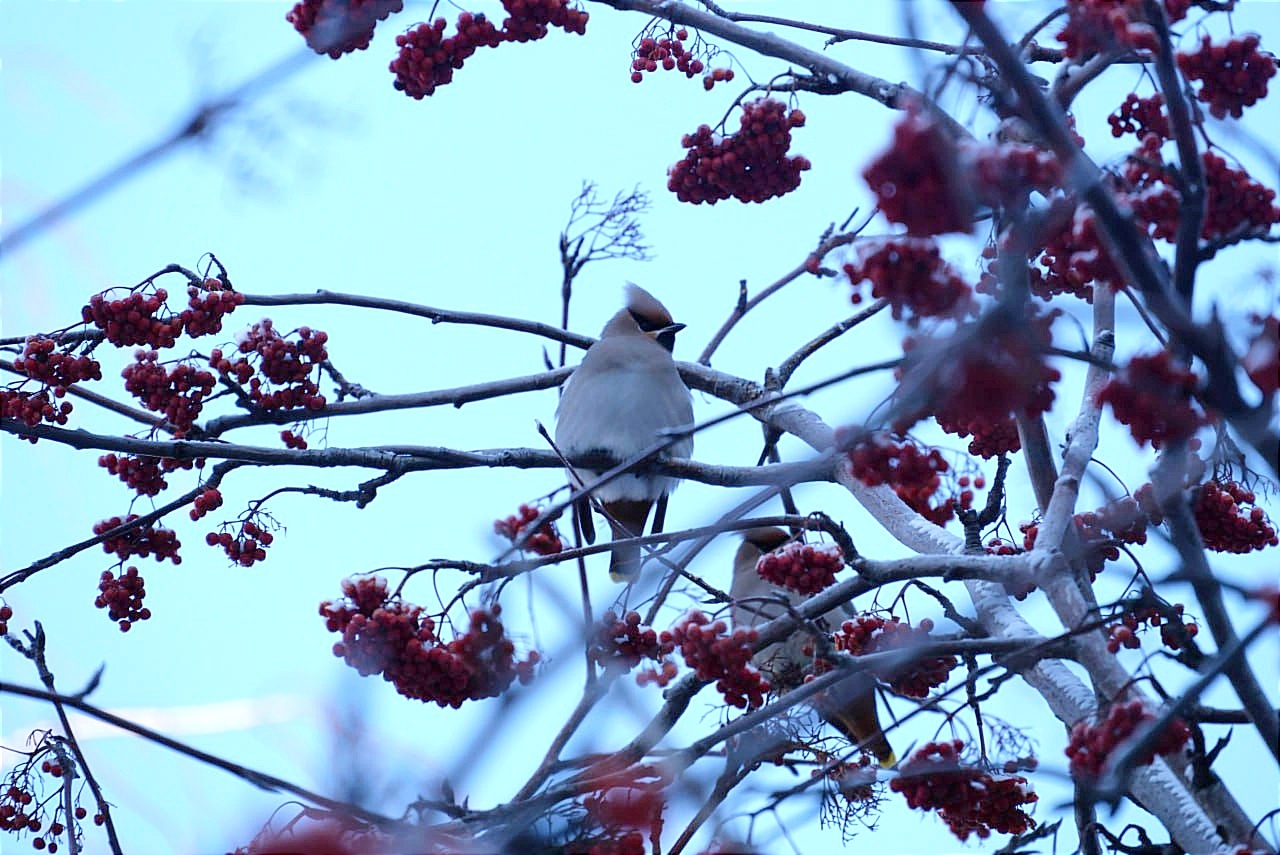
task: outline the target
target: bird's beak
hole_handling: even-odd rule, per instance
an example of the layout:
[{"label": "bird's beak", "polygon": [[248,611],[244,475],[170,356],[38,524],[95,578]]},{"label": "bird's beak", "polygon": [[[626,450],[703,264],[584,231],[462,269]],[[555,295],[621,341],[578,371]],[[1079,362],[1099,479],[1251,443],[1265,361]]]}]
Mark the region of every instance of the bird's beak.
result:
[{"label": "bird's beak", "polygon": [[686,325],[681,323],[674,323],[650,333],[656,341],[669,352],[673,352],[675,335],[680,331],[684,329]]}]

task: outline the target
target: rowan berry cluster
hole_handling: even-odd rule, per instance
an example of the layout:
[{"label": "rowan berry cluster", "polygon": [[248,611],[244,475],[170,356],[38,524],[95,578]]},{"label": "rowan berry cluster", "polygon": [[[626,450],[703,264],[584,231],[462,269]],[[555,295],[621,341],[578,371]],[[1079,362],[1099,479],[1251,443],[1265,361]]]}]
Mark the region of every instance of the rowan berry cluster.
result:
[{"label": "rowan berry cluster", "polygon": [[906,226],[909,235],[928,236],[953,232],[969,232],[972,227],[972,206],[965,204],[966,195],[959,173],[959,155],[956,144],[933,118],[914,110],[909,112],[895,125],[891,142],[886,150],[868,164],[862,174],[876,198],[879,208],[888,220]]},{"label": "rowan berry cluster", "polygon": [[590,659],[605,670],[628,672],[647,659],[662,664],[674,650],[674,640],[661,641],[656,631],[641,623],[641,617],[636,611],[629,611],[621,619],[613,611],[606,611],[595,627],[589,640],[587,654]]},{"label": "rowan berry cluster", "polygon": [[1280,316],[1273,315],[1265,318],[1254,318],[1261,327],[1241,360],[1242,365],[1252,381],[1264,395],[1273,395],[1280,386]]},{"label": "rowan berry cluster", "polygon": [[1133,602],[1127,605],[1121,614],[1119,621],[1108,625],[1107,650],[1116,654],[1120,648],[1137,649],[1142,645],[1138,634],[1148,627],[1160,627],[1161,642],[1172,651],[1180,650],[1199,633],[1198,624],[1193,620],[1182,618],[1186,606],[1181,603],[1172,604],[1162,603]]},{"label": "rowan berry cluster", "polygon": [[[1106,767],[1111,752],[1130,737],[1141,725],[1157,717],[1140,700],[1112,704],[1104,720],[1093,726],[1082,720],[1073,726],[1065,753],[1069,758],[1069,772],[1077,779],[1089,780],[1099,778]],[[1169,723],[1151,748],[1136,760],[1140,766],[1151,763],[1157,755],[1167,755],[1177,753],[1190,738],[1190,732],[1183,720],[1175,718]]]},{"label": "rowan berry cluster", "polygon": [[244,567],[249,567],[258,562],[264,561],[267,557],[266,548],[273,543],[274,535],[251,519],[247,519],[239,522],[239,530],[234,535],[227,527],[234,527],[235,523],[223,524],[223,529],[220,533],[211,531],[206,534],[206,545],[222,548],[230,561]]},{"label": "rowan berry cluster", "polygon": [[[1044,314],[1029,311],[1024,323],[998,332],[976,343],[957,358],[940,365],[937,372],[938,392],[932,413],[944,429],[961,434],[972,434],[982,450],[994,450],[1009,445],[1013,427],[1009,420],[1018,412],[1034,418],[1051,408],[1055,395],[1052,385],[1060,379],[1060,372],[1046,363],[1044,354],[1052,342],[1052,322],[1061,312],[1054,310]],[[921,352],[919,342],[909,338],[902,343],[909,363],[897,372],[901,377],[913,358],[913,351]],[[902,417],[894,426],[898,432],[905,432],[913,421],[927,413],[919,412]]]},{"label": "rowan berry cluster", "polygon": [[123,369],[126,390],[136,397],[146,409],[163,414],[174,429],[174,438],[181,438],[191,430],[202,409],[204,399],[212,393],[216,381],[212,373],[197,369],[186,361],[178,361],[169,371],[158,360],[158,353],[154,350],[139,350],[134,353],[135,361]]},{"label": "rowan berry cluster", "polygon": [[934,810],[960,840],[965,841],[972,833],[985,840],[994,831],[1006,834],[1021,834],[1037,826],[1023,808],[1039,800],[1026,778],[1016,775],[994,775],[982,769],[962,764],[960,755],[964,742],[957,740],[951,742],[927,743],[900,766],[900,775],[890,781],[890,789],[903,794],[911,808]]},{"label": "rowan berry cluster", "polygon": [[[1211,480],[1201,485],[1196,494],[1194,508],[1195,519],[1206,548],[1215,551],[1234,553],[1246,553],[1278,544],[1277,534],[1264,509],[1254,504],[1256,497],[1253,491],[1232,480],[1215,481]],[[1255,505],[1249,509],[1245,505]]]},{"label": "rowan berry cluster", "polygon": [[868,486],[887,485],[912,509],[937,525],[943,525],[953,517],[957,507],[966,508],[972,504],[972,491],[962,491],[960,495],[947,497],[935,505],[933,501],[943,487],[943,476],[950,472],[950,465],[937,449],[923,450],[912,441],[897,442],[885,437],[876,437],[860,443],[849,454],[852,474]]},{"label": "rowan berry cluster", "polygon": [[1225,44],[1213,46],[1208,35],[1203,35],[1200,49],[1193,53],[1178,52],[1176,59],[1179,69],[1188,79],[1201,81],[1202,85],[1196,95],[1199,100],[1207,104],[1211,115],[1220,120],[1229,115],[1237,119],[1241,117],[1244,109],[1266,97],[1268,80],[1276,74],[1276,61],[1272,54],[1259,51],[1260,38],[1256,35],[1248,34],[1229,39]]},{"label": "rowan berry cluster", "polygon": [[[154,555],[157,562],[169,559],[176,565],[181,563],[181,557],[178,552],[181,545],[174,531],[149,525],[134,528],[123,533],[107,537],[102,542],[104,551],[109,554],[114,554],[122,561],[134,556],[145,558]],[[139,519],[138,514],[130,514],[124,518],[117,516],[94,523],[93,530],[94,535],[102,535],[116,528]]]},{"label": "rowan berry cluster", "polygon": [[1120,107],[1108,117],[1113,136],[1118,138],[1127,133],[1132,133],[1141,139],[1153,133],[1158,139],[1168,139],[1172,137],[1165,109],[1164,95],[1158,92],[1144,99],[1131,91]]},{"label": "rowan berry cluster", "polygon": [[242,385],[248,383],[248,396],[253,403],[265,410],[284,410],[304,407],[311,410],[321,410],[326,401],[313,377],[328,356],[325,346],[328,338],[327,333],[303,326],[296,331],[298,337],[295,341],[280,335],[269,318],[252,326],[239,342],[237,350],[243,356],[233,362],[219,348],[211,351],[210,364],[221,376],[231,378]]},{"label": "rowan berry cluster", "polygon": [[151,611],[143,605],[145,594],[144,580],[135,566],[130,566],[118,576],[109,571],[103,571],[100,578],[99,593],[94,602],[95,607],[108,609],[108,615],[111,620],[117,622],[122,632],[128,632],[134,622],[150,619]]},{"label": "rowan berry cluster", "polygon": [[1019,554],[1024,550],[1019,549],[1015,544],[997,537],[994,537],[989,540],[984,547],[986,554],[1005,556]]},{"label": "rowan berry cluster", "polygon": [[82,320],[93,324],[103,331],[107,340],[118,347],[145,345],[155,348],[172,347],[182,331],[182,322],[179,316],[170,313],[164,318],[156,316],[165,305],[168,294],[163,288],[132,291],[124,297],[108,300],[105,293],[94,295],[82,310]]},{"label": "rowan berry cluster", "polygon": [[[1200,235],[1205,240],[1234,240],[1267,233],[1280,219],[1280,204],[1276,204],[1276,192],[1255,181],[1245,170],[1230,167],[1223,157],[1211,152],[1201,154],[1204,171],[1207,200]],[[1143,137],[1139,148],[1126,164],[1123,174],[1131,189],[1126,197],[1136,216],[1154,239],[1176,240],[1181,205],[1180,178],[1175,170],[1160,159],[1160,139],[1153,134]]]},{"label": "rowan berry cluster", "polygon": [[906,315],[907,322],[914,327],[924,317],[958,317],[972,312],[976,306],[971,288],[951,265],[942,259],[939,248],[933,239],[901,237],[859,244],[855,262],[844,264],[843,271],[853,285],[852,302],[858,304],[862,302],[861,283],[869,280],[872,284],[872,297],[889,301],[894,319],[901,320]]},{"label": "rowan berry cluster", "polygon": [[692,610],[671,629],[660,634],[659,641],[663,644],[678,645],[685,663],[694,670],[699,680],[716,681],[716,687],[729,705],[743,709],[754,709],[762,706],[770,685],[752,663],[752,647],[759,634],[753,629],[735,628],[730,635],[724,620],[713,621],[700,611]]},{"label": "rowan berry cluster", "polygon": [[369,46],[377,23],[403,8],[403,0],[300,0],[286,16],[286,20],[303,36],[308,46],[318,54],[326,54],[335,60],[346,53],[365,49]]},{"label": "rowan berry cluster", "polygon": [[1194,407],[1192,401],[1198,382],[1195,374],[1175,362],[1167,349],[1153,354],[1133,356],[1125,367],[1098,392],[1098,402],[1110,405],[1117,419],[1128,426],[1135,441],[1141,444],[1149,443],[1155,448],[1161,448],[1166,442],[1187,439],[1205,423],[1205,416]]},{"label": "rowan berry cluster", "polygon": [[[1075,59],[1106,51],[1129,48],[1154,51],[1158,48],[1155,32],[1146,19],[1142,0],[1067,0],[1066,7],[1068,17],[1066,25],[1055,37],[1063,43],[1066,56]],[[1179,21],[1185,17],[1192,0],[1163,0],[1169,22]]]},{"label": "rowan berry cluster", "polygon": [[[48,389],[33,393],[7,388],[0,388],[0,416],[21,421],[32,428],[42,422],[59,425],[67,424],[69,414],[73,408],[70,402],[55,403]],[[34,435],[22,437],[33,444],[38,440]]]},{"label": "rowan berry cluster", "polygon": [[189,514],[191,521],[199,520],[211,511],[221,507],[223,503],[223,496],[217,488],[210,487],[197,495],[193,502],[193,507]]},{"label": "rowan berry cluster", "polygon": [[447,22],[441,17],[430,23],[422,23],[396,38],[399,54],[389,67],[395,75],[394,88],[417,100],[432,95],[437,88],[452,81],[454,72],[481,47],[495,47],[505,42],[526,42],[546,37],[550,25],[572,33],[585,34],[588,13],[568,6],[568,0],[502,0],[508,15],[500,29],[482,14],[460,12],[454,35],[445,37]]},{"label": "rowan berry cluster", "polygon": [[99,457],[98,465],[106,469],[111,474],[116,476],[139,495],[154,496],[167,487],[167,482],[164,477],[168,473],[179,470],[189,470],[194,466],[203,468],[204,458],[189,459],[161,458],[142,456],[118,456],[112,452]]},{"label": "rowan berry cluster", "polygon": [[14,368],[30,378],[53,388],[55,397],[63,397],[66,387],[81,381],[102,379],[101,368],[97,361],[87,356],[78,356],[66,350],[58,350],[55,339],[31,335],[25,342],[23,353],[14,360]]},{"label": "rowan berry cluster", "polygon": [[817,546],[794,541],[761,556],[756,565],[756,572],[765,580],[803,595],[810,595],[825,589],[835,583],[835,574],[844,568],[844,551],[836,544]]},{"label": "rowan berry cluster", "polygon": [[686,28],[681,27],[660,38],[649,36],[642,37],[636,46],[632,63],[631,81],[635,83],[643,82],[645,72],[654,73],[660,68],[667,71],[677,70],[685,74],[687,78],[691,78],[703,71],[705,64],[684,46],[689,34]]},{"label": "rowan berry cluster", "polygon": [[635,769],[609,777],[595,791],[583,797],[583,805],[592,819],[608,832],[628,830],[660,833],[663,825],[663,813],[665,806],[663,791],[666,782],[657,770],[648,766],[640,766]]},{"label": "rowan berry cluster", "polygon": [[785,104],[771,98],[760,98],[742,105],[739,129],[735,134],[719,137],[706,124],[682,138],[681,146],[689,151],[669,170],[667,186],[682,202],[713,204],[731,197],[743,202],[759,202],[788,193],[800,185],[800,173],[810,168],[810,162],[803,156],[788,156],[791,144],[791,130],[805,125],[805,115],[799,110],[788,110]]},{"label": "rowan berry cluster", "polygon": [[[844,621],[839,630],[831,636],[834,647],[853,655],[906,650],[928,643],[934,623],[926,617],[915,628],[896,617],[889,619],[869,614],[862,614],[853,619]],[[872,670],[877,677],[889,685],[897,692],[908,697],[923,698],[934,688],[945,683],[950,673],[959,663],[956,657],[947,655],[938,657],[922,657],[914,659],[910,664]]]},{"label": "rowan berry cluster", "polygon": [[376,576],[342,582],[343,600],[322,602],[319,609],[329,631],[342,633],[342,640],[334,644],[333,653],[364,676],[380,673],[405,697],[457,708],[466,700],[497,696],[517,678],[527,684],[540,657],[534,650],[524,661],[515,661],[513,644],[506,638],[499,617],[500,607],[472,612],[468,631],[445,644],[436,636],[434,620],[423,615],[420,607],[389,596],[386,581]]},{"label": "rowan berry cluster", "polygon": [[32,806],[36,794],[29,789],[30,785],[22,786],[15,783],[7,786],[0,795],[0,830],[17,832],[27,830],[38,833],[44,825],[38,818],[39,802]]},{"label": "rowan berry cluster", "polygon": [[[525,540],[522,548],[540,555],[554,555],[564,550],[564,543],[552,520],[548,520]],[[520,504],[517,514],[494,522],[494,532],[515,543],[540,513],[537,508],[526,504]]]},{"label": "rowan berry cluster", "polygon": [[706,91],[711,91],[717,83],[726,82],[731,82],[734,78],[734,73],[731,69],[725,68],[715,68],[703,77],[703,86]]},{"label": "rowan berry cluster", "polygon": [[966,449],[971,454],[986,459],[1018,451],[1021,447],[1016,422],[1012,417],[993,422],[985,422],[960,408],[952,408],[946,412],[934,414],[940,428],[945,432],[961,437],[973,437]]},{"label": "rowan berry cluster", "polygon": [[1029,286],[1031,293],[1046,301],[1058,294],[1071,294],[1087,302],[1092,303],[1094,282],[1103,282],[1113,289],[1123,288],[1125,280],[1122,272],[1112,260],[1101,239],[1095,216],[1086,208],[1079,206],[1070,220],[1046,242],[1035,266],[1031,268]]},{"label": "rowan berry cluster", "polygon": [[305,438],[290,430],[282,430],[280,436],[286,448],[297,450],[305,450],[309,447]]},{"label": "rowan berry cluster", "polygon": [[0,606],[0,636],[5,636],[8,632],[8,621],[12,619],[13,615],[12,609],[8,604]]},{"label": "rowan berry cluster", "polygon": [[968,168],[966,176],[977,200],[992,207],[1009,208],[1020,206],[1032,190],[1047,195],[1063,184],[1064,176],[1062,165],[1053,153],[1033,145],[1017,143],[1006,143],[995,145],[971,145],[964,147],[965,163]]}]

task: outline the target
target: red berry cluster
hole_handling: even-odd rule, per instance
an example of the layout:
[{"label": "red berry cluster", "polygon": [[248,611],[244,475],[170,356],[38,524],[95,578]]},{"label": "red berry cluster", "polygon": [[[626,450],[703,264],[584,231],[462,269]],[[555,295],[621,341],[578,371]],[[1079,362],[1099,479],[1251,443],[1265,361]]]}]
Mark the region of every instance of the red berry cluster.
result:
[{"label": "red berry cluster", "polygon": [[[1146,19],[1142,0],[1067,0],[1068,22],[1056,37],[1065,45],[1064,54],[1073,59],[1111,50],[1129,48],[1152,51],[1159,49],[1154,30]],[[1168,21],[1175,22],[1185,17],[1192,0],[1164,0]]]},{"label": "red berry cluster", "polygon": [[305,450],[309,447],[305,438],[290,430],[283,430],[280,435],[283,442],[287,448],[297,450]]},{"label": "red berry cluster", "polygon": [[[1055,395],[1052,385],[1060,379],[1060,372],[1047,364],[1044,354],[1052,342],[1051,326],[1059,311],[1038,314],[1029,308],[1024,322],[977,342],[960,357],[939,366],[936,373],[938,393],[932,413],[944,429],[963,435],[972,434],[984,450],[1010,446],[1014,427],[1009,420],[1018,412],[1034,418],[1051,408]],[[905,432],[913,421],[925,413],[905,415],[894,427],[899,432]],[[913,339],[902,343],[909,359],[918,345]]]},{"label": "red berry cluster", "polygon": [[138,398],[145,408],[163,414],[174,429],[174,436],[179,438],[186,435],[194,425],[201,411],[204,399],[212,393],[216,381],[212,373],[197,369],[186,361],[179,361],[170,370],[166,370],[163,363],[158,362],[158,353],[154,350],[139,350],[134,353],[135,361],[123,369],[126,390]]},{"label": "red berry cluster", "polygon": [[25,830],[39,832],[43,825],[38,818],[39,803],[32,807],[32,803],[35,799],[35,794],[26,787],[11,783],[0,795],[0,830],[15,832]]},{"label": "red berry cluster", "polygon": [[[56,403],[47,388],[35,393],[31,393],[8,388],[0,388],[0,416],[21,421],[27,425],[33,427],[43,422],[60,425],[67,425],[69,413],[73,410],[71,402]],[[33,443],[38,440],[35,436],[22,437]]]},{"label": "red berry cluster", "polygon": [[[1212,152],[1204,152],[1202,156],[1207,199],[1200,236],[1208,240],[1228,238],[1232,240],[1265,234],[1280,220],[1280,205],[1276,201],[1276,191],[1257,182],[1244,170],[1230,167],[1224,158]],[[1174,169],[1160,159],[1160,139],[1151,133],[1142,139],[1139,149],[1126,163],[1123,173],[1130,189],[1126,197],[1136,216],[1152,237],[1172,241],[1176,239],[1180,212],[1181,194],[1178,187],[1181,180]]]},{"label": "red berry cluster", "polygon": [[950,472],[951,467],[937,449],[923,450],[910,440],[899,443],[885,437],[878,437],[861,443],[849,452],[852,474],[868,486],[888,485],[912,509],[937,525],[943,525],[953,517],[957,507],[967,508],[972,504],[972,491],[962,491],[958,497],[949,496],[936,505],[932,503],[943,485],[943,476]]},{"label": "red berry cluster", "polygon": [[1229,114],[1234,118],[1240,118],[1245,107],[1251,106],[1266,97],[1268,80],[1276,74],[1276,63],[1274,55],[1258,50],[1260,39],[1256,34],[1232,37],[1223,45],[1213,46],[1208,35],[1203,35],[1200,49],[1193,53],[1178,52],[1177,66],[1188,79],[1203,82],[1196,98],[1208,105],[1210,114],[1221,120]]},{"label": "red berry cluster", "polygon": [[1252,381],[1264,395],[1273,395],[1280,386],[1280,316],[1272,315],[1264,319],[1260,318],[1254,319],[1261,324],[1259,331],[1240,361]]},{"label": "red berry cluster", "polygon": [[462,12],[458,18],[456,35],[444,37],[447,24],[444,18],[437,18],[432,24],[422,23],[406,33],[395,37],[400,53],[389,67],[396,76],[393,86],[416,100],[432,95],[437,88],[452,81],[454,72],[481,46],[495,47],[504,40],[495,25],[483,15]]},{"label": "red berry cluster", "polygon": [[1216,551],[1234,553],[1245,553],[1278,544],[1277,534],[1263,508],[1255,506],[1246,510],[1245,505],[1253,505],[1256,497],[1253,491],[1232,480],[1205,482],[1197,491],[1194,508],[1195,519],[1206,548]]},{"label": "red berry cluster", "polygon": [[[565,547],[553,521],[548,520],[524,542],[523,548],[541,555],[553,555],[563,551]],[[521,503],[517,514],[494,522],[494,530],[497,534],[515,542],[539,515],[539,510],[535,507]]]},{"label": "red berry cluster", "polygon": [[613,611],[606,611],[594,629],[588,644],[588,657],[603,669],[627,672],[634,668],[643,660],[648,659],[662,664],[674,650],[674,641],[662,641],[653,629],[642,624],[640,615],[634,611],[627,612],[620,620]]},{"label": "red berry cluster", "polygon": [[[173,530],[146,525],[134,528],[124,533],[105,538],[102,542],[104,551],[109,554],[113,553],[122,561],[134,556],[145,558],[154,555],[157,562],[169,559],[176,565],[181,563],[181,557],[178,553],[181,544]],[[138,514],[129,514],[125,519],[117,516],[94,523],[93,530],[94,535],[101,535],[113,529],[140,519]]]},{"label": "red berry cluster", "polygon": [[1182,619],[1185,608],[1183,604],[1131,604],[1120,614],[1120,620],[1108,626],[1107,650],[1116,654],[1120,648],[1136,649],[1142,645],[1138,634],[1148,626],[1159,627],[1162,643],[1171,650],[1177,651],[1198,634],[1199,628],[1195,621]]},{"label": "red berry cluster", "polygon": [[1045,195],[1063,184],[1064,175],[1061,163],[1052,152],[1028,144],[1006,143],[1007,144],[971,146],[967,148],[966,164],[969,170],[966,176],[977,200],[993,207],[1013,208],[1022,204],[1033,189]]},{"label": "red berry cluster", "polygon": [[734,73],[731,69],[725,68],[715,68],[703,77],[703,85],[705,90],[711,91],[717,83],[724,82],[731,82],[734,78]]},{"label": "red berry cluster", "polygon": [[201,519],[209,512],[223,505],[223,497],[218,489],[210,487],[197,495],[194,500],[192,509],[189,513],[190,519],[195,520]]},{"label": "red berry cluster", "polygon": [[423,616],[421,607],[388,597],[387,582],[377,577],[343,581],[344,600],[321,602],[320,613],[330,631],[342,633],[342,640],[334,645],[334,653],[364,676],[379,673],[404,696],[456,708],[467,700],[498,696],[517,678],[527,684],[540,657],[534,650],[521,662],[515,661],[513,644],[504,635],[499,607],[472,612],[468,631],[444,645],[436,635],[434,620]]},{"label": "red berry cluster", "polygon": [[217,349],[210,354],[210,364],[223,377],[233,377],[240,384],[249,383],[248,393],[251,400],[264,410],[278,410],[304,407],[311,410],[321,410],[326,402],[312,376],[329,356],[325,347],[328,338],[327,333],[303,326],[297,330],[297,342],[278,333],[269,318],[253,325],[241,339],[237,348],[242,357],[233,362]]},{"label": "red berry cluster", "polygon": [[224,317],[245,301],[244,295],[225,286],[220,279],[209,277],[198,285],[193,284],[188,287],[188,308],[179,314],[187,335],[194,337],[221,332]]},{"label": "red berry cluster", "polygon": [[975,767],[962,765],[960,754],[964,743],[957,739],[951,742],[927,743],[900,766],[900,775],[890,781],[890,789],[903,794],[911,808],[935,811],[962,842],[972,833],[985,840],[993,831],[1005,834],[1021,834],[1035,827],[1036,823],[1023,809],[1039,799],[1026,778],[1016,775],[995,775]]},{"label": "red berry cluster", "polygon": [[8,622],[13,616],[13,612],[11,607],[6,604],[0,607],[0,636],[8,634]]},{"label": "red berry cluster", "polygon": [[1059,231],[1049,238],[1030,273],[1030,292],[1047,301],[1057,294],[1070,294],[1091,303],[1094,282],[1104,282],[1114,290],[1123,288],[1126,280],[1120,269],[1111,258],[1100,235],[1096,218],[1092,211],[1079,205],[1072,218]]},{"label": "red berry cluster", "polygon": [[99,608],[107,608],[109,619],[117,622],[121,631],[128,632],[133,622],[150,619],[151,611],[142,604],[145,596],[144,580],[135,567],[131,566],[118,576],[109,571],[104,571],[101,576],[99,587],[99,593],[93,604]]},{"label": "red berry cluster", "polygon": [[[934,623],[926,617],[915,628],[896,617],[889,619],[869,614],[864,614],[842,623],[840,630],[832,635],[834,648],[856,655],[898,650],[907,650],[928,642]],[[950,673],[959,663],[956,657],[948,655],[939,657],[917,658],[908,665],[874,671],[877,677],[887,683],[897,692],[908,697],[923,698],[934,688],[945,683]]]},{"label": "red berry cluster", "polygon": [[810,169],[810,162],[803,156],[787,156],[791,143],[791,130],[804,125],[805,115],[799,110],[788,110],[785,104],[771,98],[760,98],[742,105],[739,130],[733,135],[718,137],[707,124],[682,137],[681,146],[689,151],[669,171],[667,187],[682,201],[696,204],[717,202],[731,197],[743,202],[761,202],[787,193],[799,187],[801,172]]},{"label": "red berry cluster", "polygon": [[997,537],[990,539],[984,547],[985,554],[998,555],[1012,555],[1019,554],[1023,551],[1011,542]]},{"label": "red berry cluster", "polygon": [[[1113,750],[1131,736],[1138,727],[1156,717],[1140,700],[1112,704],[1105,719],[1095,726],[1082,721],[1073,726],[1065,753],[1069,758],[1069,772],[1078,779],[1096,779],[1101,775]],[[1166,755],[1178,752],[1190,738],[1190,732],[1185,723],[1176,717],[1169,724],[1151,749],[1137,761],[1141,766],[1151,763],[1157,754]]]},{"label": "red berry cluster", "polygon": [[27,338],[22,354],[14,360],[14,369],[41,383],[53,387],[55,396],[62,397],[66,387],[81,381],[102,379],[101,368],[97,361],[87,356],[78,356],[64,350],[58,350],[55,339],[33,336]]},{"label": "red berry cluster", "polygon": [[970,313],[976,307],[969,284],[943,258],[934,239],[901,237],[859,244],[856,263],[846,263],[842,269],[853,285],[852,303],[858,304],[862,301],[861,282],[872,282],[872,297],[889,301],[894,319],[901,320],[905,312],[908,324],[917,325],[923,317],[956,317]]},{"label": "red berry cluster", "polygon": [[124,297],[108,300],[105,293],[93,295],[88,305],[82,307],[82,320],[93,324],[103,331],[107,340],[118,347],[145,345],[157,348],[172,347],[182,331],[182,322],[179,316],[170,313],[164,319],[156,316],[164,306],[168,295],[165,289],[157,288],[147,292],[134,290]]},{"label": "red berry cluster", "polygon": [[568,0],[501,0],[508,17],[504,20],[502,30],[509,41],[526,42],[543,38],[547,35],[549,26],[557,27],[569,33],[584,35],[589,16],[585,11],[571,7]]},{"label": "red berry cluster", "polygon": [[722,619],[714,622],[699,610],[692,610],[670,630],[662,632],[658,640],[663,644],[679,645],[684,661],[694,670],[699,680],[716,681],[716,687],[731,706],[744,709],[754,709],[763,705],[765,694],[769,691],[770,685],[752,663],[752,647],[758,636],[756,630],[739,628],[728,634],[728,627]]},{"label": "red berry cluster", "polygon": [[251,518],[240,522],[239,532],[235,534],[225,528],[230,524],[224,524],[224,530],[220,533],[211,531],[206,534],[206,545],[221,547],[232,562],[244,567],[249,567],[258,562],[264,561],[267,557],[266,548],[270,546],[275,538],[272,532],[255,523]]},{"label": "red berry cluster", "polygon": [[136,491],[138,495],[154,496],[167,487],[166,474],[180,469],[188,470],[195,466],[203,466],[203,458],[198,458],[194,461],[189,459],[161,458],[138,456],[118,456],[112,452],[99,457],[98,464]]},{"label": "red berry cluster", "polygon": [[905,225],[910,235],[927,236],[952,232],[969,232],[972,227],[972,210],[959,173],[959,156],[956,145],[936,121],[917,111],[911,110],[896,124],[890,146],[864,169],[863,176],[876,198],[879,208],[889,221]]},{"label": "red berry cluster", "polygon": [[1133,356],[1125,367],[1098,392],[1098,402],[1110,404],[1117,419],[1128,426],[1135,441],[1141,444],[1149,443],[1155,448],[1161,448],[1166,442],[1187,439],[1206,422],[1204,415],[1195,408],[1192,401],[1198,382],[1195,374],[1175,362],[1167,349],[1153,354]]},{"label": "red berry cluster", "polygon": [[441,17],[430,23],[423,23],[396,38],[399,54],[389,67],[395,75],[394,88],[417,100],[432,95],[437,88],[451,82],[455,71],[481,47],[495,47],[505,42],[526,42],[546,37],[549,26],[559,27],[567,32],[583,34],[588,18],[587,13],[568,6],[568,0],[502,0],[508,15],[500,29],[482,14],[463,12],[459,15],[454,35],[445,37],[447,22]]},{"label": "red berry cluster", "polygon": [[1012,417],[994,422],[988,422],[978,419],[960,409],[952,408],[946,412],[935,414],[935,418],[943,431],[960,437],[972,437],[967,449],[968,453],[987,459],[1020,450],[1020,440],[1016,422]]},{"label": "red berry cluster", "polygon": [[631,830],[661,833],[665,803],[663,795],[664,782],[657,770],[647,766],[640,767],[608,778],[593,792],[584,797],[583,804],[591,818],[608,832]]},{"label": "red berry cluster", "polygon": [[835,583],[835,574],[844,568],[843,552],[838,545],[833,544],[815,547],[795,540],[772,552],[762,555],[756,564],[756,572],[765,580],[803,595],[810,595],[825,589]]},{"label": "red berry cluster", "polygon": [[1118,138],[1127,133],[1132,133],[1141,138],[1154,133],[1158,138],[1167,139],[1171,138],[1171,133],[1164,107],[1165,103],[1163,94],[1158,92],[1144,99],[1131,91],[1120,107],[1108,117],[1113,136]]},{"label": "red berry cluster", "polygon": [[668,71],[677,70],[684,73],[688,79],[703,71],[704,63],[685,48],[684,42],[688,39],[688,30],[682,27],[669,32],[665,37],[655,39],[651,35],[641,38],[635,49],[632,64],[631,80],[636,83],[643,82],[645,72],[655,72],[660,68]]},{"label": "red berry cluster", "polygon": [[346,53],[366,49],[371,42],[376,23],[403,9],[403,0],[300,0],[286,16],[286,20],[303,36],[308,46],[318,54],[326,54],[335,60]]}]

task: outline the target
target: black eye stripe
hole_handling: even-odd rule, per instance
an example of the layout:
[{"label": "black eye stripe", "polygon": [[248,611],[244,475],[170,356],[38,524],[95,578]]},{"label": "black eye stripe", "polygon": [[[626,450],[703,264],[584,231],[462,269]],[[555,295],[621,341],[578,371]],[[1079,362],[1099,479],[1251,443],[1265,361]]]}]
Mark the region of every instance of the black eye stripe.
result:
[{"label": "black eye stripe", "polygon": [[668,325],[660,321],[656,321],[650,318],[630,310],[631,315],[643,332],[650,332],[661,329]]}]

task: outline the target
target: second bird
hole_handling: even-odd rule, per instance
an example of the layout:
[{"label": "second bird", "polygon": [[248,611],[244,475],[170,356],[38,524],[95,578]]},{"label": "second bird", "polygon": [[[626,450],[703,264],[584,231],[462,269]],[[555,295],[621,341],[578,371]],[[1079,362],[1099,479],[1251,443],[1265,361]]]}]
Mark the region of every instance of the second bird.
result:
[{"label": "second bird", "polygon": [[[692,399],[676,368],[672,353],[676,333],[683,329],[657,299],[636,285],[627,285],[625,307],[612,317],[565,385],[556,415],[555,442],[565,456],[603,452],[620,461],[647,450],[670,430],[693,425]],[[627,473],[592,492],[607,513],[614,540],[643,535],[653,505],[673,491],[677,480],[666,476]],[[639,546],[616,547],[611,555],[610,574],[615,581],[632,581],[639,573],[642,555]],[[575,517],[587,542],[595,540],[589,505],[585,500],[575,504]],[[692,455],[693,438],[686,435],[669,444],[664,456],[685,459]],[[587,482],[601,473],[578,469],[577,476]]]}]

